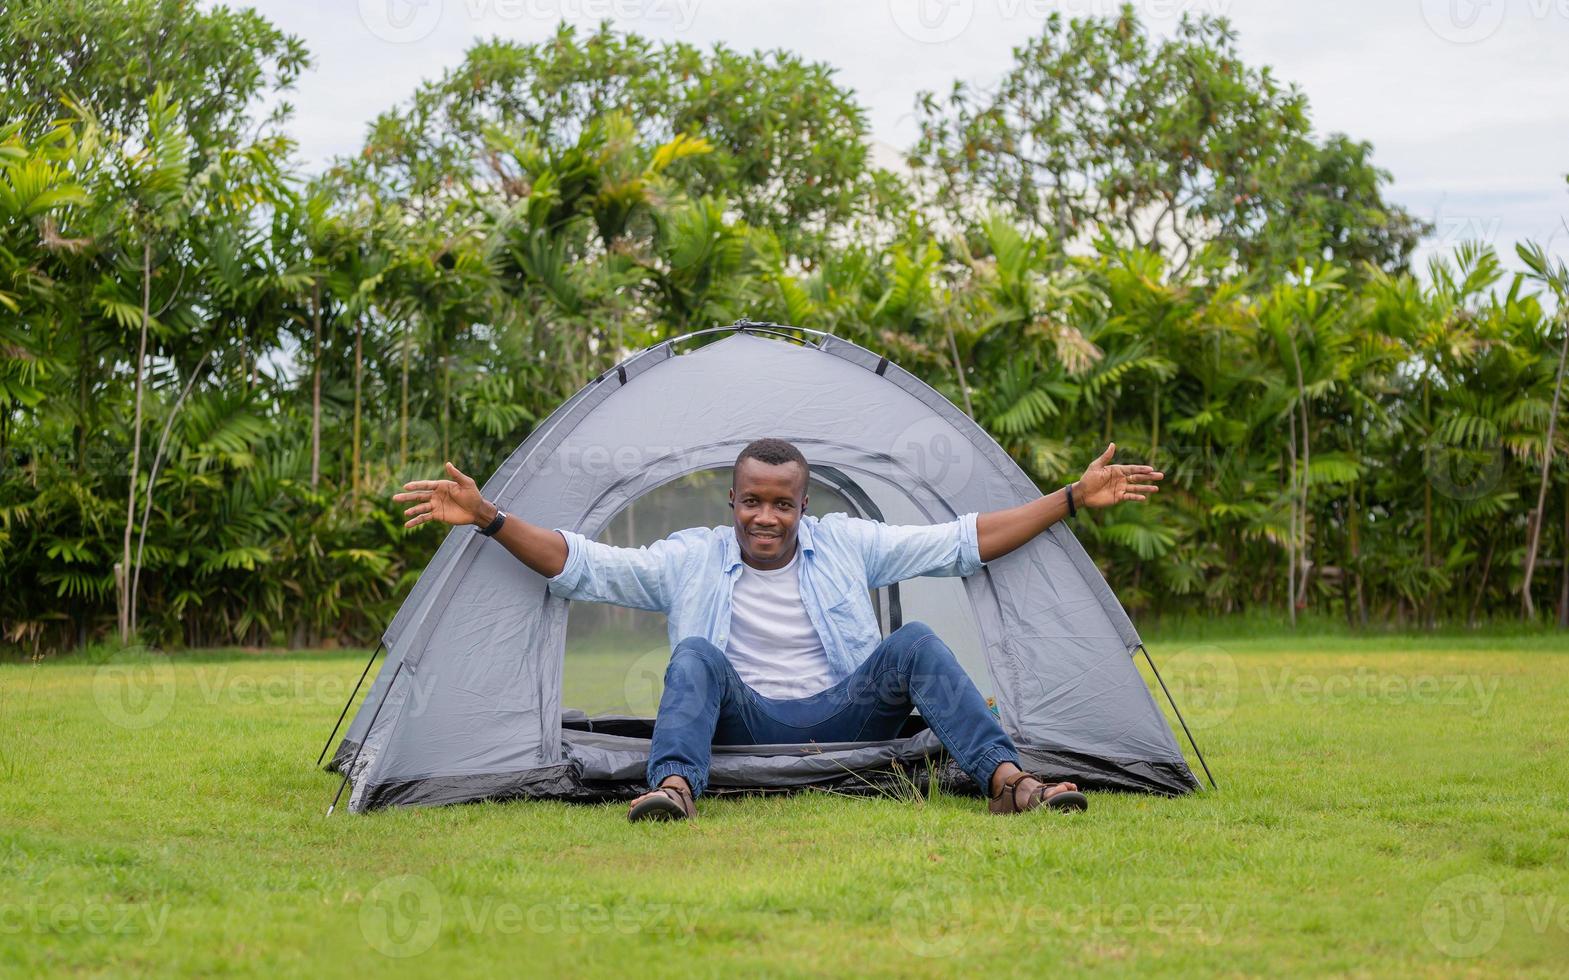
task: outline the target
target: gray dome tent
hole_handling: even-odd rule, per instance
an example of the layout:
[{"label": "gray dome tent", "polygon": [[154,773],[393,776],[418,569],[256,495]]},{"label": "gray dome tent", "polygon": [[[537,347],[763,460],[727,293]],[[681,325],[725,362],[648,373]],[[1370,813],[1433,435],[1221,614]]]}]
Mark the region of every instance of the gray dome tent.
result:
[{"label": "gray dome tent", "polygon": [[[726,472],[745,443],[766,434],[800,446],[812,466],[812,512],[824,496],[858,516],[903,524],[948,521],[963,513],[1011,507],[1040,496],[1037,487],[982,429],[929,386],[879,355],[829,334],[744,322],[662,343],[633,355],[582,389],[542,423],[483,486],[487,499],[535,524],[599,536],[631,505],[705,473]],[[576,670],[605,674],[606,648],[624,691],[663,673],[659,654],[615,662],[613,637],[580,656],[568,649],[568,601],[550,595],[543,578],[468,527],[451,530],[383,636],[386,660],[329,765],[353,783],[351,810],[531,797],[603,801],[641,793],[652,719],[627,710],[591,716],[562,697]],[[953,648],[1035,773],[1092,788],[1179,794],[1199,787],[1133,660],[1142,642],[1118,600],[1067,525],[1062,523],[968,579],[912,579],[874,596],[885,630],[914,619],[929,623]],[[714,752],[710,792],[826,787],[867,792],[901,772],[923,777],[926,760],[942,759],[939,743],[915,716],[900,738],[888,742],[727,747]],[[950,763],[935,770],[940,779],[967,786],[968,779]],[[731,335],[693,348],[692,339],[723,332]]]}]

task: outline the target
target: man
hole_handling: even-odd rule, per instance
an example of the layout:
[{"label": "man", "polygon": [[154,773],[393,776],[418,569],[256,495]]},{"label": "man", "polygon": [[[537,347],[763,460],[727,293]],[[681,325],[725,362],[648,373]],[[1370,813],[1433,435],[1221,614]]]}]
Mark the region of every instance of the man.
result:
[{"label": "man", "polygon": [[696,798],[706,786],[712,745],[884,740],[894,737],[915,707],[961,768],[990,794],[991,813],[1017,813],[1043,806],[1083,810],[1088,802],[1072,782],[1047,786],[1018,766],[1018,752],[950,650],[925,624],[911,622],[882,638],[868,591],[920,575],[967,576],[1023,545],[1078,508],[1146,500],[1164,475],[1145,465],[1113,465],[1114,443],[1072,484],[1024,505],[928,526],[894,526],[833,513],[821,519],[807,516],[809,467],[798,448],[780,439],[760,439],[744,447],[736,461],[730,497],[734,526],[686,529],[640,549],[607,546],[573,532],[534,526],[484,500],[474,481],[447,462],[449,480],[410,481],[393,500],[408,503],[406,528],[433,521],[474,525],[546,579],[553,595],[665,612],[674,643],[651,744],[647,792],[630,804],[629,820],[694,818]]}]

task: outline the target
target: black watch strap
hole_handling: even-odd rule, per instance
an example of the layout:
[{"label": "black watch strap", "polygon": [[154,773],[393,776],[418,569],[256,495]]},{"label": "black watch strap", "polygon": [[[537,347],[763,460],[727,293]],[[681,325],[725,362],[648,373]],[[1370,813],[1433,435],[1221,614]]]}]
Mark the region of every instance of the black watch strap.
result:
[{"label": "black watch strap", "polygon": [[1074,484],[1070,483],[1066,488],[1066,498],[1069,517],[1076,517],[1077,508],[1074,499]]},{"label": "black watch strap", "polygon": [[503,527],[508,515],[503,511],[498,508],[495,516],[489,524],[482,528],[478,528],[478,533],[491,538]]}]

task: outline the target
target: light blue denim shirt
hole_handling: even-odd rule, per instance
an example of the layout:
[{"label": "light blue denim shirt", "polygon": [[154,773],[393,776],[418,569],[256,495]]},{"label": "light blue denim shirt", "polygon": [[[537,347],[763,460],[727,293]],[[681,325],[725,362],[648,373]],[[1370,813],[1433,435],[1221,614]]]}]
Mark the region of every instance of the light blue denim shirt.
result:
[{"label": "light blue denim shirt", "polygon": [[[882,637],[869,591],[915,576],[969,576],[983,567],[978,548],[977,515],[971,512],[949,523],[929,525],[890,525],[834,513],[819,519],[807,514],[798,524],[800,594],[807,613],[822,640],[835,681],[846,677],[874,651]],[[671,646],[690,635],[703,637],[723,651],[729,639],[732,591],[743,564],[734,526],[683,529],[645,547],[629,548],[606,545],[558,528],[568,544],[568,557],[561,573],[547,581],[551,593],[562,598],[604,602],[667,614]]]}]

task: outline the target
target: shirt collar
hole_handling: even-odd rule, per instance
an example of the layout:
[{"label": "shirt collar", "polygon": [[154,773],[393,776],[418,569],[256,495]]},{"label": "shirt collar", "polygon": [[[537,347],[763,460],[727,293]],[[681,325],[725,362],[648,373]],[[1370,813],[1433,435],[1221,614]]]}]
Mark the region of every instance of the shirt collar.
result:
[{"label": "shirt collar", "polygon": [[[733,522],[727,529],[722,546],[722,557],[725,572],[731,572],[743,562]],[[803,514],[797,525],[797,540],[800,551],[804,553],[815,552],[813,529],[817,519]]]}]

